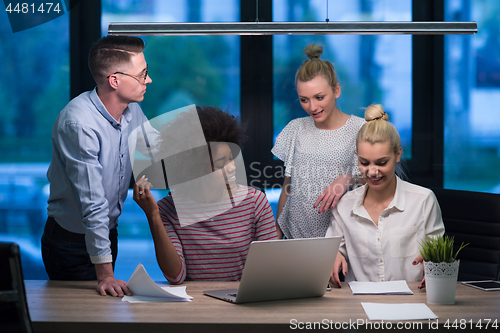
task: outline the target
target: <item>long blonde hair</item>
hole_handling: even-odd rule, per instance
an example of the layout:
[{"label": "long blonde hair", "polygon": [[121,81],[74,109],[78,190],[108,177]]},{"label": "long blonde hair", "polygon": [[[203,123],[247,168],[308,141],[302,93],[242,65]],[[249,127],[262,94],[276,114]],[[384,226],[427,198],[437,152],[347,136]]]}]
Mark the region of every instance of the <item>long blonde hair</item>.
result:
[{"label": "long blonde hair", "polygon": [[295,78],[295,85],[298,81],[305,82],[310,81],[318,75],[322,75],[327,81],[334,91],[336,91],[338,82],[337,76],[335,70],[333,66],[329,61],[323,60],[319,58],[323,51],[323,46],[314,44],[310,44],[304,49],[309,60],[305,60],[302,64],[297,71]]}]

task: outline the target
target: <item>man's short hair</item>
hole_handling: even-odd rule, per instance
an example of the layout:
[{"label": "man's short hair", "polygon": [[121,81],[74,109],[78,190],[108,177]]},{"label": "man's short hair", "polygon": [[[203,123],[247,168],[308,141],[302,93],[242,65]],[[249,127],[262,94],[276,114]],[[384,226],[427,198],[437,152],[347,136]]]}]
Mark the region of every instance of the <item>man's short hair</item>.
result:
[{"label": "man's short hair", "polygon": [[140,38],[131,36],[118,36],[108,35],[97,40],[91,47],[88,60],[89,68],[96,82],[101,79],[109,75],[113,67],[130,62],[131,56],[144,51],[145,45],[144,41]]}]

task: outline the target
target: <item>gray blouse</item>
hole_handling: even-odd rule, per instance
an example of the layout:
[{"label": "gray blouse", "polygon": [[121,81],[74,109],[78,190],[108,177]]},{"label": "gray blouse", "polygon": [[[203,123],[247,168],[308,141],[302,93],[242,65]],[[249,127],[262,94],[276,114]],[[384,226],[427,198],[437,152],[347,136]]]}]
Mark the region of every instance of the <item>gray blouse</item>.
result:
[{"label": "gray blouse", "polygon": [[315,209],[313,205],[324,190],[339,176],[345,174],[355,175],[359,173],[355,151],[355,144],[357,133],[366,120],[352,114],[344,126],[335,130],[325,130],[316,128],[312,117],[297,118],[291,121],[278,136],[274,146],[271,151],[275,156],[284,161],[285,169],[285,176],[290,176],[291,187],[289,196],[278,219],[278,223],[285,236],[290,239],[301,238],[324,237],[331,222],[332,214],[330,210],[326,213],[318,214],[319,207]]}]

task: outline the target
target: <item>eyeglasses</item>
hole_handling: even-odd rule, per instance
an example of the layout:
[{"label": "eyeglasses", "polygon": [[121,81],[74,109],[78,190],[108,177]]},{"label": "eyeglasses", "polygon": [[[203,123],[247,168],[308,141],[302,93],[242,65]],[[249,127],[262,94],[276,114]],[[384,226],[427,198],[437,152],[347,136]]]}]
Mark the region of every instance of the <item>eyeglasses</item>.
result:
[{"label": "eyeglasses", "polygon": [[144,84],[145,84],[147,79],[148,73],[148,65],[145,70],[144,74],[140,75],[136,75],[120,72],[116,72],[106,77],[108,78],[112,75],[116,74],[120,74],[128,76],[133,78],[137,80],[139,83]]}]

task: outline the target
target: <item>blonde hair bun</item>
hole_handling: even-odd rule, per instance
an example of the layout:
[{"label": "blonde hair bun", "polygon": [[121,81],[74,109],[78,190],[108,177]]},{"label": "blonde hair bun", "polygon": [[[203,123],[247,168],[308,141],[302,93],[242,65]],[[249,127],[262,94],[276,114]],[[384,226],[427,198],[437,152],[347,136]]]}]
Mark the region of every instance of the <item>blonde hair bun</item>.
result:
[{"label": "blonde hair bun", "polygon": [[304,50],[308,58],[312,59],[315,58],[319,58],[320,56],[323,52],[323,47],[320,45],[314,44],[310,44],[306,46]]},{"label": "blonde hair bun", "polygon": [[359,142],[367,142],[371,144],[388,142],[391,149],[396,155],[398,154],[401,144],[400,136],[396,128],[388,121],[389,117],[380,104],[372,104],[365,109],[365,118],[366,122],[359,131],[356,142],[356,147],[358,147]]},{"label": "blonde hair bun", "polygon": [[297,82],[307,82],[313,79],[319,75],[323,76],[327,81],[334,92],[337,91],[338,85],[338,80],[333,65],[328,61],[320,59],[319,57],[323,52],[323,46],[314,44],[309,44],[304,49],[306,54],[310,59],[308,60],[304,60],[302,64],[297,71],[295,77],[295,84],[297,88]]},{"label": "blonde hair bun", "polygon": [[384,110],[383,106],[380,104],[373,104],[369,106],[368,106],[365,111],[365,120],[368,122],[376,120],[383,120],[388,121],[389,117],[387,113]]}]

